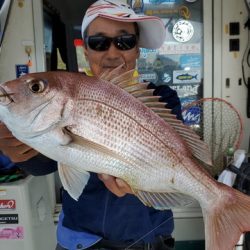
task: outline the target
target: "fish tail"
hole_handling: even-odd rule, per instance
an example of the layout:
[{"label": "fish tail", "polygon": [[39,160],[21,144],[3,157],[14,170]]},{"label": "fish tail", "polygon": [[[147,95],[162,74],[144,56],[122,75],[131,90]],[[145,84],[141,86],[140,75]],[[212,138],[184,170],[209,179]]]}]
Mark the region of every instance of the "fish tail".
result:
[{"label": "fish tail", "polygon": [[250,231],[250,197],[236,190],[224,185],[219,183],[223,189],[223,193],[222,198],[217,201],[209,208],[203,209],[205,228],[206,246],[206,250],[233,250],[240,238],[241,234],[245,232]]}]

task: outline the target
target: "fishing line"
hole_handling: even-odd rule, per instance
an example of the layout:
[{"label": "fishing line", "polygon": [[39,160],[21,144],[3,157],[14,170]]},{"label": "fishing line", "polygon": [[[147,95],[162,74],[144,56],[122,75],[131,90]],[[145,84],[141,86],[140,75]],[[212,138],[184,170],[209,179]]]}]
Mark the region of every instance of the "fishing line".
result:
[{"label": "fishing line", "polygon": [[159,225],[148,232],[141,237],[126,248],[125,249],[125,250],[129,250],[129,248],[133,246],[148,235],[154,231],[161,226],[167,222],[174,217],[172,215],[171,217],[159,224]]}]

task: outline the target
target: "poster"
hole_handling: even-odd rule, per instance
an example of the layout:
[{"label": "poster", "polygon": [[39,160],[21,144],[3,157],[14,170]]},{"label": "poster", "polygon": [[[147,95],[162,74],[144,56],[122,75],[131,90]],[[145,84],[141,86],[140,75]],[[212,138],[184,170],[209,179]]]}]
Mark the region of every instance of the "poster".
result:
[{"label": "poster", "polygon": [[161,18],[166,28],[166,36],[164,44],[159,49],[153,50],[142,48],[140,50],[140,56],[137,62],[137,68],[140,75],[140,79],[152,82],[158,85],[167,85],[176,90],[183,106],[192,101],[202,98],[203,88],[202,81],[203,83],[203,0],[146,0],[128,0],[128,2],[137,14],[138,13],[157,16]]}]

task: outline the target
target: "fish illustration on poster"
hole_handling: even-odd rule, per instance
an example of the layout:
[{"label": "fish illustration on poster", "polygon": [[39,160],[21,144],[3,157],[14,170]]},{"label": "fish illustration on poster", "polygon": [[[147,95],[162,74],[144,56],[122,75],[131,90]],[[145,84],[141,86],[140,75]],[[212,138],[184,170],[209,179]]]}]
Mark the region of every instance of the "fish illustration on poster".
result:
[{"label": "fish illustration on poster", "polygon": [[173,83],[175,84],[186,83],[184,84],[191,83],[200,83],[201,81],[201,77],[200,70],[191,70],[187,71],[183,70],[177,70],[173,71]]}]

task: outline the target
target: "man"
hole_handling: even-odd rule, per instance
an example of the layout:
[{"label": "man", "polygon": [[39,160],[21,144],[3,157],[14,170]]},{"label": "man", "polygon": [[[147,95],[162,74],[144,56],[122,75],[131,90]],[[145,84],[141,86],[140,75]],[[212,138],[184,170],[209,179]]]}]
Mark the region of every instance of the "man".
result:
[{"label": "man", "polygon": [[[78,201],[73,200],[65,190],[62,199],[63,210],[60,216],[57,232],[58,243],[57,250],[96,249],[152,249],[156,250],[173,249],[173,242],[171,235],[174,229],[172,210],[160,211],[145,206],[132,194],[129,186],[121,180],[107,175],[98,175],[92,173],[89,181]],[[137,16],[130,7],[116,0],[100,0],[88,8],[82,23],[82,32],[85,43],[85,55],[88,60],[92,75],[101,76],[104,71],[114,69],[122,64],[120,73],[135,69],[137,59],[139,55],[139,47],[152,48],[159,48],[165,39],[165,29],[161,21],[155,17]],[[25,166],[33,174],[44,174],[55,170],[55,163],[37,153],[32,149],[16,140],[2,124],[0,128],[0,149],[15,162],[26,161],[25,164],[19,162],[17,166]],[[155,87],[152,83],[149,87],[156,88],[153,94],[163,96],[162,100],[168,103],[168,107],[173,109],[179,118],[181,118],[180,103],[175,91],[166,86]],[[43,167],[49,165],[48,170]]]}]

